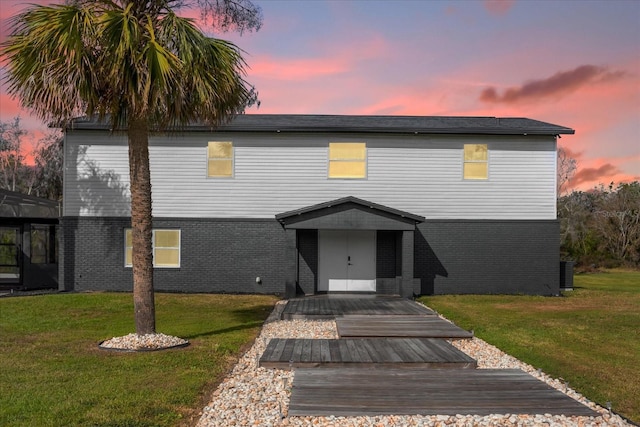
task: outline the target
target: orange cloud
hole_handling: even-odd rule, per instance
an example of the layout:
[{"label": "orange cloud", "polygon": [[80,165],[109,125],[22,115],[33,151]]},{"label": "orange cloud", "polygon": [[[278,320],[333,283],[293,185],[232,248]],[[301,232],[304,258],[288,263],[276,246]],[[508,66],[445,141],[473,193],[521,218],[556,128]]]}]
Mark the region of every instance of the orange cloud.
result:
[{"label": "orange cloud", "polygon": [[610,178],[622,172],[615,166],[610,163],[606,163],[600,167],[594,168],[594,167],[579,169],[572,179],[569,182],[569,187],[576,188],[585,183],[596,183],[610,180]]},{"label": "orange cloud", "polygon": [[515,0],[484,0],[484,6],[487,11],[494,15],[503,15],[507,13],[515,3]]},{"label": "orange cloud", "polygon": [[490,87],[483,90],[479,98],[482,101],[489,103],[506,103],[511,104],[532,99],[536,99],[565,94],[588,84],[598,83],[610,81],[614,81],[624,76],[624,72],[618,71],[610,72],[607,68],[590,65],[583,65],[569,71],[559,72],[548,78],[539,80],[534,80],[526,83],[520,86],[508,88],[500,95],[495,87]]},{"label": "orange cloud", "polygon": [[627,182],[640,181],[640,174],[638,174],[638,168],[633,166],[639,164],[640,158],[640,153],[634,155],[622,157],[605,157],[593,159],[587,159],[583,152],[577,153],[568,150],[564,147],[567,152],[578,161],[576,174],[568,183],[568,187],[575,190],[588,190],[601,184],[607,185],[612,182],[617,184]]}]

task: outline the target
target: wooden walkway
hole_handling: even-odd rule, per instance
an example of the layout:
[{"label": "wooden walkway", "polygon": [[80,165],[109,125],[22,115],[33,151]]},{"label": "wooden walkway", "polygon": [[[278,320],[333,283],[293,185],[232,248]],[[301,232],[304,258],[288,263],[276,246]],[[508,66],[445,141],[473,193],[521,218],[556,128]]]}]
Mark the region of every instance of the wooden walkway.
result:
[{"label": "wooden walkway", "polygon": [[288,416],[321,416],[404,415],[461,415],[518,414],[546,414],[572,416],[595,416],[599,415],[584,405],[520,370],[440,370],[418,369],[404,370],[400,369],[364,370],[343,368],[339,369],[297,369],[294,378]]},{"label": "wooden walkway", "polygon": [[436,338],[462,338],[469,339],[473,337],[472,333],[461,328],[437,316],[384,316],[351,315],[337,318],[336,319],[337,329],[340,337],[413,337]]},{"label": "wooden walkway", "polygon": [[353,315],[436,315],[433,311],[421,304],[402,298],[393,296],[371,295],[335,295],[331,294],[291,299],[287,303],[281,315],[282,320],[305,319],[333,319],[339,316]]},{"label": "wooden walkway", "polygon": [[342,367],[375,368],[393,367],[402,368],[414,368],[418,367],[454,369],[474,369],[477,365],[476,361],[444,340],[440,339],[414,338],[353,338],[331,339],[281,339],[275,338],[270,340],[259,362],[260,367],[282,369],[320,367]]}]

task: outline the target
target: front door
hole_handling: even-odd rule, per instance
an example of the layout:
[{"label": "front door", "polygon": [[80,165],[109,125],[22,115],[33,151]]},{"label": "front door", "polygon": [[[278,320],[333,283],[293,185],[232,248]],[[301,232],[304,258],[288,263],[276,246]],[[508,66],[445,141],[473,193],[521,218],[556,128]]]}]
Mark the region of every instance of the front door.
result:
[{"label": "front door", "polygon": [[319,253],[318,291],[369,292],[376,292],[376,241],[376,232],[368,230],[319,230]]}]

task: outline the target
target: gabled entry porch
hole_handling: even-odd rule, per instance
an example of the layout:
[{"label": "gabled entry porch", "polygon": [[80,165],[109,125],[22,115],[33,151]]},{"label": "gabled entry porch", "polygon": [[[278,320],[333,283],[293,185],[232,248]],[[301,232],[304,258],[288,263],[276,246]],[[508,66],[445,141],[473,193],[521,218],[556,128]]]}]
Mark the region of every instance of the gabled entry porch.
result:
[{"label": "gabled entry porch", "polygon": [[353,197],[347,197],[275,215],[285,230],[287,241],[286,268],[287,272],[286,297],[291,298],[297,295],[310,295],[329,292],[347,292],[393,294],[411,297],[420,287],[420,283],[414,277],[414,235],[417,224],[425,221],[423,217],[377,204]]}]

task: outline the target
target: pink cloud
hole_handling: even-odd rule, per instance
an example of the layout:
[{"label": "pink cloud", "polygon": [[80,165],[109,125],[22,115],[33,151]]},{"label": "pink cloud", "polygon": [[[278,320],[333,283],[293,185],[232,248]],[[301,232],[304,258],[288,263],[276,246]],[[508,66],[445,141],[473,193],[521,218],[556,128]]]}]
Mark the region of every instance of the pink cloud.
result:
[{"label": "pink cloud", "polygon": [[595,183],[607,181],[612,177],[620,174],[621,172],[618,168],[610,163],[606,163],[598,167],[590,167],[579,169],[577,171],[573,178],[569,182],[569,186],[572,188],[577,188],[586,183]]},{"label": "pink cloud", "polygon": [[572,70],[559,72],[548,78],[530,81],[522,85],[508,88],[500,95],[495,87],[489,87],[483,90],[480,96],[479,100],[489,103],[515,103],[534,99],[538,99],[562,95],[574,91],[579,88],[586,85],[609,82],[617,80],[626,74],[621,71],[610,71],[606,68],[592,65],[582,65]]},{"label": "pink cloud", "polygon": [[515,3],[515,0],[484,0],[484,6],[486,10],[490,13],[494,15],[503,15],[507,13],[511,9]]}]

